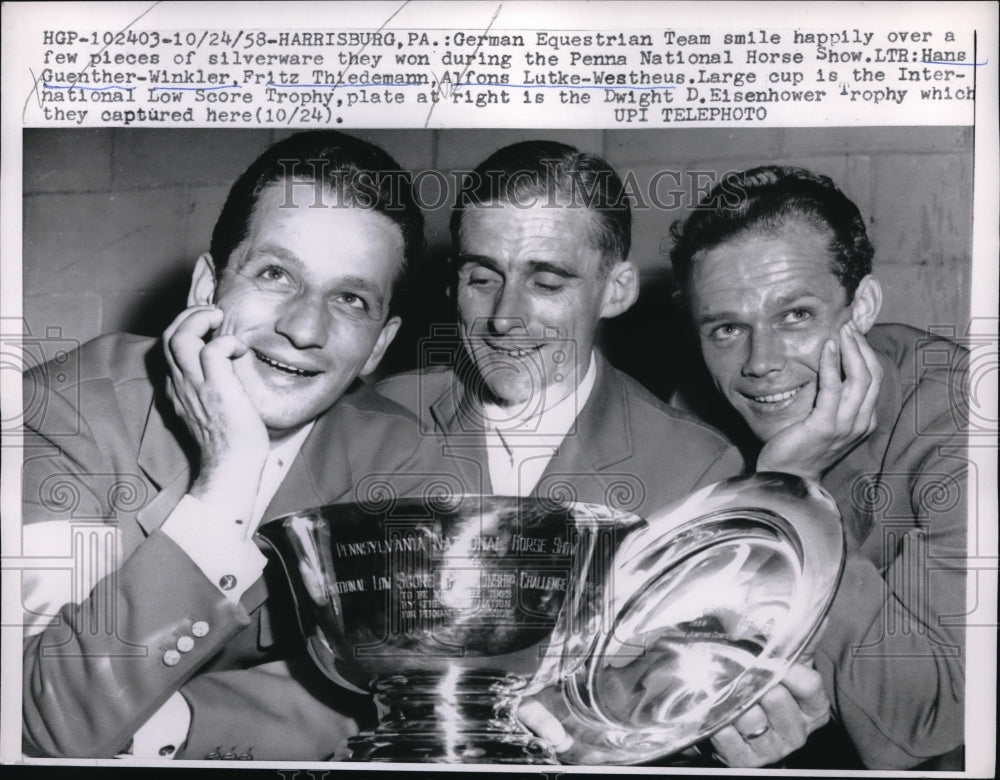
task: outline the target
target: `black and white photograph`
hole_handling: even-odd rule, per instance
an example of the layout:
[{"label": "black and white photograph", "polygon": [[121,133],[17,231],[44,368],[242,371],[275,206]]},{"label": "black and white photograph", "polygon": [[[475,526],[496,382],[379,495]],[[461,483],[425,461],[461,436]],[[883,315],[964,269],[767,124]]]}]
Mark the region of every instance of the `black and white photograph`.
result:
[{"label": "black and white photograph", "polygon": [[[266,24],[228,22],[254,46],[187,44],[236,4],[212,4],[209,21],[156,26],[154,3],[130,47],[96,37],[89,66],[69,59],[85,29],[50,22],[23,61],[35,80],[21,106],[4,97],[4,155],[3,370],[3,763],[40,771],[205,768],[286,777],[361,770],[586,774],[839,773],[989,776],[995,766],[997,194],[983,177],[996,169],[996,129],[952,108],[970,70],[996,84],[995,51],[982,51],[984,8],[895,48],[884,16],[839,32],[803,20],[727,36],[658,18],[645,32],[601,5],[615,34],[503,20],[506,4],[432,3],[435,23],[419,33],[403,2],[375,4],[356,24],[267,10]],[[825,101],[800,51],[825,52],[819,82],[853,71],[877,121],[835,113],[817,121],[736,120],[756,100],[775,116],[804,89]],[[397,48],[455,62],[456,86],[421,87],[380,80]],[[607,88],[579,82],[570,66],[613,70],[638,51],[646,74],[674,69],[675,84]],[[904,93],[947,88],[954,122],[921,123]],[[485,8],[482,34],[438,25],[445,6]],[[266,29],[305,62],[272,71]],[[473,83],[507,56],[526,60],[506,81]],[[978,31],[970,58],[931,48],[914,51]],[[850,45],[893,64],[852,67],[837,60]],[[213,83],[207,59],[246,84]],[[516,3],[549,20],[561,3]],[[535,98],[564,122],[533,119]]]}]

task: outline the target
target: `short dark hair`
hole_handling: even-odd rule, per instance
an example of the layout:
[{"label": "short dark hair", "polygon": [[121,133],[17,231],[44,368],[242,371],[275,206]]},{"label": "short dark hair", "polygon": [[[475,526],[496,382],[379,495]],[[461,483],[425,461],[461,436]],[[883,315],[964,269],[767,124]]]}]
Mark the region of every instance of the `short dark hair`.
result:
[{"label": "short dark hair", "polygon": [[670,230],[674,243],[670,254],[676,287],[682,296],[687,296],[695,256],[700,252],[720,245],[746,231],[775,235],[789,220],[799,219],[829,237],[829,248],[833,258],[833,272],[845,289],[848,301],[852,301],[860,281],[871,272],[874,251],[858,208],[836,186],[830,178],[797,167],[768,165],[741,172],[728,172],[699,204],[687,220],[674,222]]},{"label": "short dark hair", "polygon": [[369,208],[388,217],[401,229],[404,247],[403,263],[394,280],[389,307],[390,316],[398,309],[407,285],[409,265],[424,249],[424,218],[413,196],[411,177],[389,154],[374,144],[331,130],[299,132],[272,145],[252,163],[233,185],[213,230],[210,251],[217,275],[225,268],[233,251],[248,236],[251,220],[261,192],[271,184],[288,181],[322,182],[323,188],[337,194],[341,201],[336,205]]},{"label": "short dark hair", "polygon": [[[616,263],[627,259],[631,244],[631,206],[622,181],[609,163],[600,156],[582,152],[572,146],[557,142],[534,140],[512,144],[497,151],[480,164],[466,180],[460,189],[451,220],[451,233],[454,246],[458,247],[462,217],[466,209],[499,204],[526,205],[543,198],[554,207],[581,207],[589,209],[595,217],[595,228],[591,236],[595,246],[601,253],[601,269],[604,274]],[[554,202],[557,197],[570,200],[568,206]]]}]

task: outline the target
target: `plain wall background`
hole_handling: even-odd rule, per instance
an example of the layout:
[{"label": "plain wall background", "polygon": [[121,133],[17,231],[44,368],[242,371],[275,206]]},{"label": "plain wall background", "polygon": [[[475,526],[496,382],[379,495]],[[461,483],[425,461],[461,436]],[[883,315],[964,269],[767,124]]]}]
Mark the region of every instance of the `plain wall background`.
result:
[{"label": "plain wall background", "polygon": [[[183,306],[190,271],[197,256],[208,248],[212,227],[233,181],[264,147],[290,132],[267,129],[25,129],[23,153],[24,226],[23,286],[25,326],[36,336],[54,332],[79,342],[118,329],[157,336]],[[696,170],[706,178],[768,162],[796,164],[830,176],[860,208],[876,248],[875,271],[886,292],[881,320],[904,322],[922,329],[952,326],[962,334],[969,317],[971,236],[972,128],[947,127],[898,128],[589,130],[394,130],[348,131],[382,146],[410,171],[441,170],[453,184],[452,170],[469,170],[502,145],[532,138],[556,139],[605,156],[623,177],[631,173],[642,193],[658,171],[683,173],[679,189],[673,176],[661,180],[660,201],[668,200],[666,186],[689,192]],[[676,195],[676,208],[635,208],[632,257],[643,271],[643,293],[636,308],[608,327],[604,342],[610,358],[662,395],[668,394],[682,359],[669,293],[669,225],[685,215],[692,197]],[[427,332],[428,322],[447,320],[451,314],[439,289],[440,275],[431,274],[419,308],[388,359],[387,369],[409,368],[419,363],[417,340]],[[450,197],[438,208],[426,211],[429,262],[439,261],[449,250]],[[425,199],[437,197],[436,180],[426,177]]]}]

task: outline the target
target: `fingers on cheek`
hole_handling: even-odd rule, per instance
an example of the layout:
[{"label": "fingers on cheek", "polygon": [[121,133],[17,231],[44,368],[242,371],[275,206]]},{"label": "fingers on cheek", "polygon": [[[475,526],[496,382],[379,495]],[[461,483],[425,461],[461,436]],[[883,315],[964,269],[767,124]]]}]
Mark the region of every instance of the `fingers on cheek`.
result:
[{"label": "fingers on cheek", "polygon": [[210,342],[201,352],[200,359],[200,366],[206,378],[211,381],[218,381],[223,380],[233,373],[232,362],[230,358],[234,351],[236,342],[231,336]]},{"label": "fingers on cheek", "polygon": [[212,308],[200,308],[189,311],[189,315],[180,317],[175,323],[176,326],[173,331],[173,338],[186,337],[202,339],[208,335],[212,329],[218,327],[222,321],[222,314],[220,310]]},{"label": "fingers on cheek", "polygon": [[168,342],[178,330],[198,312],[207,309],[203,306],[190,307],[179,314],[170,324],[164,332],[164,341]]},{"label": "fingers on cheek", "polygon": [[232,319],[225,316],[224,311],[221,315],[221,320],[216,331],[217,335],[235,335],[236,331],[236,326]]},{"label": "fingers on cheek", "polygon": [[227,358],[234,358],[245,353],[249,347],[238,337],[233,335],[225,335],[212,342],[209,346],[220,344],[217,348],[219,352],[223,353]]},{"label": "fingers on cheek", "polygon": [[177,337],[171,341],[172,354],[177,368],[187,380],[198,382],[202,380],[201,370],[199,362],[203,344],[200,340]]},{"label": "fingers on cheek", "polygon": [[824,346],[819,365],[820,378],[823,383],[828,386],[837,382],[840,378],[840,373],[838,363],[838,351],[832,351]]},{"label": "fingers on cheek", "polygon": [[175,412],[181,415],[184,411],[184,404],[179,396],[172,378],[168,376],[167,378],[166,387],[167,396]]}]

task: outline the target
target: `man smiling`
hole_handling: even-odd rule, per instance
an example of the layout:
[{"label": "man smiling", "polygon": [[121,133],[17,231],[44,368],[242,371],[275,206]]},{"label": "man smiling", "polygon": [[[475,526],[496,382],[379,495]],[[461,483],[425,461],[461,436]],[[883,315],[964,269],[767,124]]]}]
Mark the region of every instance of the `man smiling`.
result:
[{"label": "man smiling", "polygon": [[454,292],[459,321],[451,366],[392,377],[379,383],[379,391],[417,412],[425,429],[441,437],[458,461],[476,464],[467,486],[488,493],[548,496],[603,503],[645,515],[700,486],[736,474],[741,469],[738,453],[711,429],[667,407],[629,377],[611,366],[594,346],[599,322],[629,309],[638,296],[638,271],[628,257],[631,238],[631,211],[621,180],[605,160],[557,142],[528,141],[501,148],[476,168],[460,193],[451,221],[455,260]]},{"label": "man smiling", "polygon": [[[631,211],[621,180],[604,159],[556,142],[529,141],[502,148],[478,166],[460,194],[451,222],[456,257],[454,289],[459,321],[451,366],[388,378],[378,384],[379,391],[416,412],[425,430],[441,438],[442,451],[472,491],[600,503],[647,517],[701,487],[738,474],[742,464],[734,448],[710,428],[660,402],[632,378],[612,367],[594,345],[600,321],[626,312],[638,296],[638,271],[628,257],[631,240]],[[827,717],[828,704],[815,670],[797,664],[781,684],[730,728],[750,733],[767,717],[789,725],[779,736],[777,728],[750,750],[743,741],[714,744],[725,761],[742,766],[772,762],[793,750]],[[520,707],[521,720],[557,745],[567,746],[566,733],[537,700]]]},{"label": "man smiling", "polygon": [[291,606],[269,600],[264,558],[251,538],[259,522],[272,516],[349,497],[356,475],[406,469],[419,444],[411,416],[354,381],[375,369],[400,324],[395,312],[410,258],[423,247],[423,221],[406,176],[383,150],[336,132],[295,134],[267,150],[234,184],[213,232],[210,251],[197,260],[186,308],[158,341],[121,334],[99,337],[67,357],[66,365],[81,381],[57,392],[48,388],[46,366],[25,376],[26,398],[47,398],[41,413],[25,421],[24,550],[50,552],[73,534],[99,526],[106,553],[73,574],[88,585],[80,590],[45,571],[25,576],[24,739],[26,753],[52,756],[265,759],[323,759],[352,731],[356,702],[324,681],[307,685],[311,668],[277,640],[297,637]]},{"label": "man smiling", "polygon": [[841,507],[847,551],[845,572],[814,657],[834,711],[865,767],[961,769],[964,704],[964,636],[959,617],[965,612],[967,466],[964,422],[954,404],[964,391],[963,350],[953,342],[932,338],[904,325],[876,325],[883,293],[872,271],[873,250],[857,207],[827,178],[801,169],[766,166],[726,177],[673,232],[676,240],[671,256],[678,287],[689,308],[705,364],[717,389],[757,439],[758,469],[783,461],[785,469],[818,478]]}]

